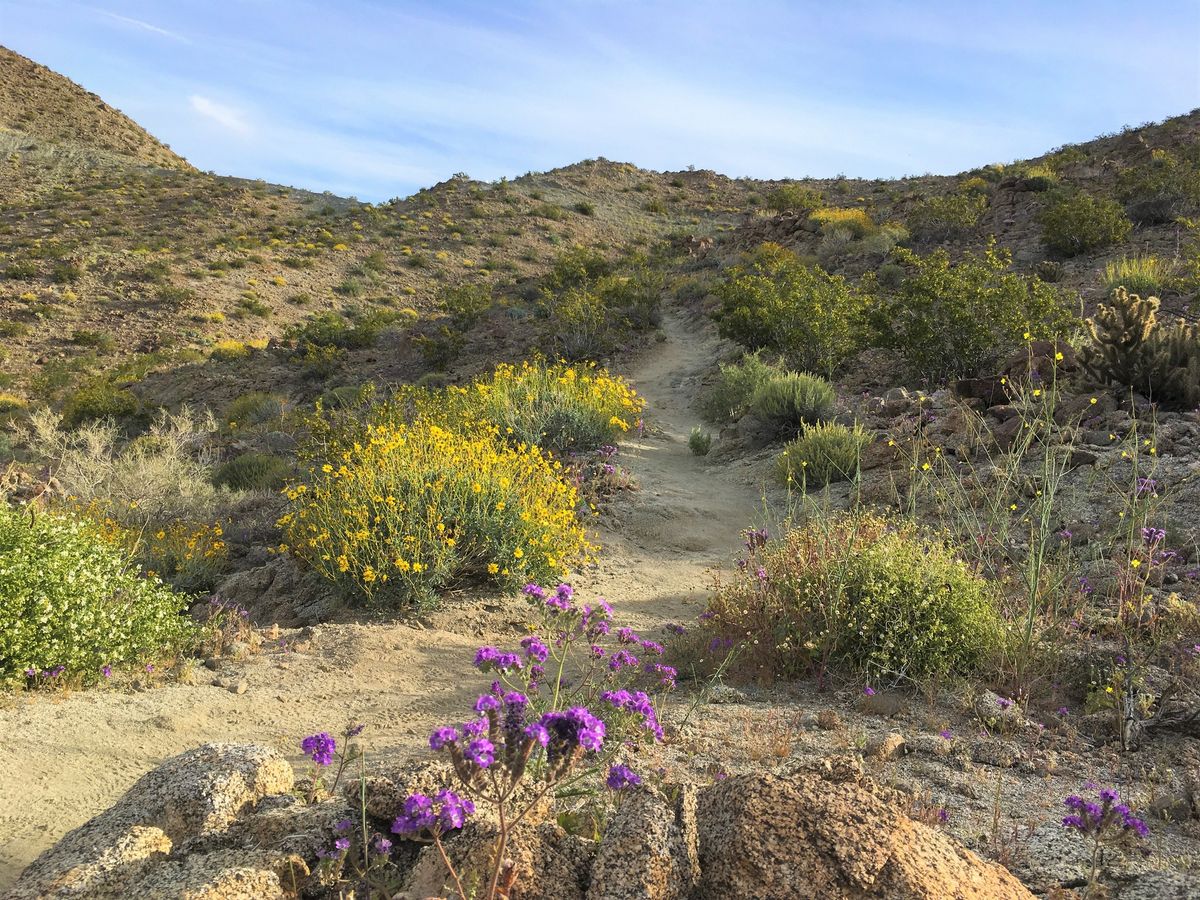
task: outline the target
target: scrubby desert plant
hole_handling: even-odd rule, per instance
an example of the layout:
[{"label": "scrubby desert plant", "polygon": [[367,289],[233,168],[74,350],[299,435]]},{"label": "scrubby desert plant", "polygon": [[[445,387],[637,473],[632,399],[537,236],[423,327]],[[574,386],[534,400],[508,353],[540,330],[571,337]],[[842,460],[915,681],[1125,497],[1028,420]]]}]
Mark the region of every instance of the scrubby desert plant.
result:
[{"label": "scrubby desert plant", "polygon": [[832,413],[836,397],[834,389],[830,383],[821,377],[805,373],[787,372],[767,380],[757,388],[750,402],[751,410],[761,419],[773,423],[783,431],[795,431],[804,426],[824,421]]},{"label": "scrubby desert plant", "polygon": [[701,408],[706,420],[716,423],[735,421],[748,412],[753,397],[760,386],[771,378],[784,374],[785,370],[762,359],[760,350],[745,354],[738,362],[720,364],[717,378],[701,399]]},{"label": "scrubby desert plant", "polygon": [[865,334],[864,318],[868,297],[841,276],[831,275],[820,267],[804,265],[794,253],[776,244],[764,243],[742,265],[733,267],[715,291],[723,303],[715,317],[721,334],[751,349],[770,348],[785,354],[797,367],[829,374],[835,371],[863,346]]},{"label": "scrubby desert plant", "polygon": [[1077,321],[1074,314],[1077,299],[1061,288],[1009,271],[1012,255],[996,248],[992,240],[982,253],[969,253],[953,264],[947,251],[939,249],[924,257],[902,248],[895,251],[895,259],[907,268],[907,275],[893,292],[880,297],[871,314],[878,344],[898,351],[916,375],[934,380],[956,375],[971,376],[985,373],[1020,346],[1028,333],[1045,340],[1068,334]]},{"label": "scrubby desert plant", "polygon": [[483,578],[512,589],[531,580],[555,580],[587,557],[590,547],[575,514],[578,496],[536,446],[510,447],[485,430],[458,433],[420,419],[409,425],[367,423],[366,432],[324,432],[322,443],[303,456],[309,465],[308,479],[288,490],[292,508],[279,520],[290,551],[350,596],[390,605],[431,603],[443,587],[465,577]]},{"label": "scrubby desert plant", "polygon": [[705,432],[699,426],[695,426],[689,434],[688,445],[689,449],[694,455],[702,457],[707,456],[711,449],[712,441],[712,437],[711,433]]},{"label": "scrubby desert plant", "polygon": [[798,183],[791,183],[782,185],[767,195],[766,204],[770,209],[779,212],[794,211],[809,212],[820,207],[824,201],[821,192]]},{"label": "scrubby desert plant", "polygon": [[778,539],[748,541],[749,553],[737,571],[718,584],[703,623],[704,635],[741,646],[737,668],[753,677],[790,677],[814,674],[833,668],[885,682],[918,681],[953,674],[967,674],[980,667],[1000,642],[1004,630],[994,603],[994,587],[971,570],[944,541],[921,532],[915,525],[865,512],[833,513],[787,528]]},{"label": "scrubby desert plant", "polygon": [[1118,202],[1079,191],[1053,201],[1038,214],[1037,220],[1042,228],[1044,244],[1053,252],[1068,257],[1120,243],[1127,238],[1133,226]]},{"label": "scrubby desert plant", "polygon": [[908,216],[908,225],[914,235],[921,240],[942,240],[961,237],[969,233],[977,224],[981,215],[988,205],[986,195],[972,192],[960,192],[924,199]]},{"label": "scrubby desert plant", "polygon": [[254,391],[239,396],[227,407],[222,420],[229,427],[262,425],[272,422],[279,422],[283,417],[287,406],[285,398],[277,394]]},{"label": "scrubby desert plant", "polygon": [[1111,261],[1106,264],[1102,278],[1102,284],[1106,293],[1110,295],[1118,288],[1124,287],[1128,292],[1142,296],[1159,296],[1160,292],[1174,280],[1177,266],[1174,260],[1166,260],[1153,255],[1140,255],[1131,257],[1123,257],[1118,261]]},{"label": "scrubby desert plant", "polygon": [[840,208],[826,207],[815,210],[810,217],[810,221],[818,227],[824,235],[839,230],[847,230],[852,238],[860,239],[875,232],[878,227],[866,210],[858,208]]},{"label": "scrubby desert plant", "polygon": [[802,489],[822,487],[832,482],[854,478],[858,473],[862,452],[874,437],[856,422],[851,428],[836,422],[814,424],[805,428],[800,436],[787,444],[777,461],[780,476],[788,485],[798,485]]},{"label": "scrubby desert plant", "polygon": [[281,489],[294,470],[289,460],[271,454],[252,451],[240,455],[220,465],[213,471],[212,479],[214,486],[227,488],[233,491],[268,491]]},{"label": "scrubby desert plant", "polygon": [[1080,351],[1079,361],[1089,375],[1104,383],[1120,384],[1138,391],[1157,401],[1191,404],[1200,403],[1200,326],[1177,319],[1165,326],[1158,317],[1160,303],[1157,297],[1141,297],[1121,287],[1116,290],[1111,304],[1102,304],[1094,317],[1086,321],[1090,340]]},{"label": "scrubby desert plant", "polygon": [[127,389],[121,388],[105,377],[99,377],[90,380],[68,395],[62,405],[62,417],[67,427],[74,427],[87,422],[106,419],[120,419],[132,415],[138,411],[139,404],[135,395]]},{"label": "scrubby desert plant", "polygon": [[124,549],[107,541],[90,522],[29,510],[19,510],[0,504],[0,681],[33,683],[61,675],[86,682],[101,680],[105,667],[156,661],[179,652],[193,637],[193,629],[186,615],[187,598],[172,591],[156,579],[140,577]]},{"label": "scrubby desert plant", "polygon": [[1163,149],[1154,149],[1149,163],[1125,170],[1118,176],[1118,194],[1131,218],[1139,223],[1152,224],[1171,222],[1181,216],[1192,215],[1200,208],[1200,154],[1193,150],[1179,155]]}]

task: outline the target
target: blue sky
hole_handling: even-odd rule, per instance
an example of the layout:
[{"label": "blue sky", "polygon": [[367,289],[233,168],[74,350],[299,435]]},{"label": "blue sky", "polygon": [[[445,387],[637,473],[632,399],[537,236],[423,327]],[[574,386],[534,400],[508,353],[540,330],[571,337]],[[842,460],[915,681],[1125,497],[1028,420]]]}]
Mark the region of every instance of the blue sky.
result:
[{"label": "blue sky", "polygon": [[461,171],[488,181],[601,156],[658,169],[711,168],[732,176],[785,177],[845,175],[883,177],[922,172],[952,173],[993,161],[1007,161],[1200,106],[1200,0],[1046,0],[890,2],[876,0],[807,0],[803,2],[608,0],[390,2],[386,0],[92,0],[0,0],[0,42],[72,78],[126,113],[202,169],[378,200],[405,195]]}]

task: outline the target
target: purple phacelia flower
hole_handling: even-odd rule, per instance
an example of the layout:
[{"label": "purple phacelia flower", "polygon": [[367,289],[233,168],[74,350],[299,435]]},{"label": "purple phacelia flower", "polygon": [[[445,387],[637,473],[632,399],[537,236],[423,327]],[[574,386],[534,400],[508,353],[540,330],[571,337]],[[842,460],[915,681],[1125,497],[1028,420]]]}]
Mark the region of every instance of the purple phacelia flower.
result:
[{"label": "purple phacelia flower", "polygon": [[458,730],[451,726],[445,726],[435,730],[431,735],[429,741],[430,748],[434,751],[439,751],[449,744],[453,743],[458,740],[459,735]]},{"label": "purple phacelia flower", "polygon": [[550,652],[548,648],[537,635],[529,635],[522,639],[520,643],[525,652],[526,657],[531,661],[544,662],[548,657]]},{"label": "purple phacelia flower", "polygon": [[327,732],[322,732],[304,738],[301,742],[301,749],[307,755],[318,765],[325,766],[332,764],[336,748],[336,741]]},{"label": "purple phacelia flower", "polygon": [[464,757],[481,769],[485,769],[491,766],[495,759],[495,748],[491,741],[483,737],[477,737],[470,742],[463,752]]},{"label": "purple phacelia flower", "polygon": [[618,791],[638,786],[642,783],[641,777],[623,764],[616,764],[611,767],[605,783],[611,790]]}]

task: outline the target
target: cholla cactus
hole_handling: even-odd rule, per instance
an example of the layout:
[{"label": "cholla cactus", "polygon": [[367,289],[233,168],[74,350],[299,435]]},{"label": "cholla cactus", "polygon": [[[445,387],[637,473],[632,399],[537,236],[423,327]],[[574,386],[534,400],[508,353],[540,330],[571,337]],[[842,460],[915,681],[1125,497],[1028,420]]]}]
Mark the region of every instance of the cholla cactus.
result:
[{"label": "cholla cactus", "polygon": [[1116,289],[1112,305],[1101,305],[1095,317],[1087,321],[1092,343],[1080,352],[1080,362],[1087,373],[1101,382],[1125,385],[1148,395],[1154,400],[1194,404],[1200,400],[1200,327],[1178,319],[1166,326],[1158,320],[1159,298],[1130,294],[1124,287]]}]

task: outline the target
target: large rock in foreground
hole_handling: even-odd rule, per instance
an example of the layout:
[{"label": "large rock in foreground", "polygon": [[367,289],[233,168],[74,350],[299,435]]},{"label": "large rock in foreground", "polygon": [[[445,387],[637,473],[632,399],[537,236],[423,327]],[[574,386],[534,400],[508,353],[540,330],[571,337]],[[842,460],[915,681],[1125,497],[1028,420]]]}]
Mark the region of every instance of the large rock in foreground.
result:
[{"label": "large rock in foreground", "polygon": [[[281,895],[277,879],[274,892],[270,888],[273,872],[244,855],[228,873],[196,871],[200,860],[192,859],[189,867],[174,863],[153,875],[153,886],[138,884],[182,845],[225,832],[264,797],[290,792],[295,778],[288,762],[274,750],[258,745],[208,744],[172,758],[140,779],[113,807],[65,836],[57,845],[40,855],[23,873],[10,898],[191,896],[262,897]],[[247,893],[205,890],[206,885],[218,888],[231,882],[246,885]],[[179,873],[174,882],[162,883],[172,869]]]},{"label": "large rock in foreground", "polygon": [[881,897],[890,900],[1031,900],[1033,895],[1003,867],[983,860],[948,837],[905,816],[869,783],[835,783],[811,774],[799,773],[785,776],[748,775],[729,778],[702,792],[698,813],[702,878],[696,898],[708,900],[750,896],[764,900],[804,897],[846,900]]}]

